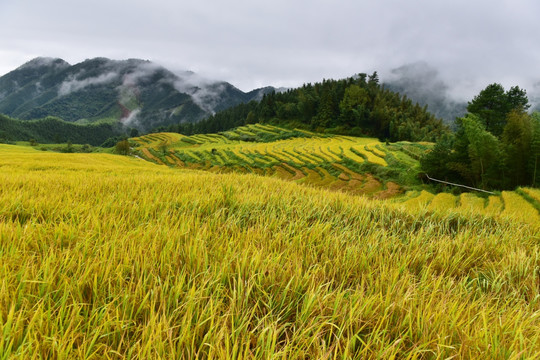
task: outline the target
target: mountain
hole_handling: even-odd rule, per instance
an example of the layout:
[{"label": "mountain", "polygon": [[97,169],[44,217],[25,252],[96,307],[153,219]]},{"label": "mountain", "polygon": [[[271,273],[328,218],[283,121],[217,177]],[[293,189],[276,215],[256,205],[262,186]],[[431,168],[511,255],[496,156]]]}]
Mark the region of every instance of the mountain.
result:
[{"label": "mountain", "polygon": [[466,112],[467,103],[463,101],[454,100],[450,94],[449,86],[441,79],[437,70],[424,62],[418,62],[410,64],[404,65],[391,71],[391,75],[383,82],[386,89],[406,95],[407,97],[423,106],[427,106],[429,111],[437,117],[442,119],[447,125],[452,126],[456,118],[464,116]]},{"label": "mountain", "polygon": [[[305,84],[301,87],[281,92],[275,91],[265,95],[260,102],[252,102],[238,105],[217,113],[197,123],[178,124],[156,129],[158,131],[176,132],[186,135],[202,133],[217,133],[237,127],[256,123],[271,124],[291,128],[302,128],[321,133],[359,136],[376,137],[384,141],[435,141],[450,130],[442,121],[417,103],[399,93],[391,91],[379,83],[378,75],[375,71],[372,75],[362,73],[350,78],[338,80],[326,80],[313,84]],[[248,131],[242,139],[246,141],[254,140]]]},{"label": "mountain", "polygon": [[36,58],[0,78],[0,113],[16,118],[26,120],[55,116],[69,122],[88,124],[107,119],[112,122],[117,121],[128,127],[146,131],[159,126],[189,122],[196,122],[226,108],[253,100],[260,100],[264,94],[274,91],[271,87],[259,89],[246,93],[226,82],[206,80],[190,71],[175,73],[150,61],[131,59],[118,61],[105,58],[96,58],[72,65],[61,59],[49,58]]}]

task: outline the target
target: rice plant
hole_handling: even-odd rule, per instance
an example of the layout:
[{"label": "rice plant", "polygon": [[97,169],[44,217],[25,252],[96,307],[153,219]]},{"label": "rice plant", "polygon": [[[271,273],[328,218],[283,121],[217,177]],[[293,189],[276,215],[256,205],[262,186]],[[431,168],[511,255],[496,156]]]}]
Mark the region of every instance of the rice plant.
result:
[{"label": "rice plant", "polygon": [[[5,359],[63,358],[114,359],[186,358],[253,359],[417,359],[421,358],[532,359],[540,357],[539,226],[504,218],[462,216],[456,213],[430,212],[423,206],[400,206],[341,193],[307,187],[273,178],[238,173],[222,174],[171,168],[133,158],[103,154],[64,154],[44,153],[14,146],[0,145],[0,358]],[[418,205],[434,200],[434,195],[424,192],[414,199]],[[513,197],[503,192],[505,204]]]},{"label": "rice plant", "polygon": [[[0,357],[7,359],[56,358],[135,359],[168,358],[272,359],[341,358],[369,359],[394,358],[457,358],[534,359],[540,356],[539,227],[508,219],[479,216],[472,218],[453,213],[432,213],[419,206],[401,208],[389,203],[303,186],[273,178],[233,173],[221,174],[170,168],[135,159],[104,154],[52,154],[0,145]],[[422,192],[416,203],[426,203],[435,196]]]}]

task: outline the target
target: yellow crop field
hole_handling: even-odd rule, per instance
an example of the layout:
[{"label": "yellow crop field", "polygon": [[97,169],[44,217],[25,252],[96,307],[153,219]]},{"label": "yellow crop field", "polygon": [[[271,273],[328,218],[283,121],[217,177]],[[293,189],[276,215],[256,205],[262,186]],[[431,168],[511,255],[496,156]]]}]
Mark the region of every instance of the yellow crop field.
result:
[{"label": "yellow crop field", "polygon": [[[165,164],[176,167],[197,168],[226,173],[233,171],[240,172],[250,172],[274,176],[308,185],[320,187],[322,183],[330,189],[379,198],[387,197],[391,193],[386,191],[386,180],[374,177],[366,178],[362,167],[376,166],[387,167],[389,163],[384,159],[391,153],[398,163],[412,151],[425,151],[410,143],[404,143],[407,149],[402,148],[399,144],[395,144],[391,149],[373,138],[360,138],[348,136],[322,135],[299,129],[289,130],[274,126],[259,124],[252,124],[217,134],[200,134],[187,137],[179,134],[165,133],[151,134],[131,139],[131,143],[138,156],[158,164]],[[303,176],[284,176],[283,168],[295,168],[292,172]],[[397,191],[391,191],[392,196],[403,192],[394,180],[392,187],[398,186]],[[351,180],[350,173],[357,174],[363,181]],[[312,171],[326,173],[331,176],[316,176]],[[171,153],[176,159],[170,159]]]},{"label": "yellow crop field", "polygon": [[540,215],[537,209],[518,193],[519,191],[532,192],[533,194],[536,189],[525,189],[518,189],[518,192],[503,191],[501,196],[495,195],[491,195],[487,199],[468,193],[464,193],[457,197],[458,203],[456,203],[456,196],[448,193],[438,193],[436,195],[424,190],[420,191],[409,191],[403,196],[396,198],[392,203],[399,208],[411,210],[419,210],[421,209],[448,214],[453,213],[459,213],[463,216],[483,216],[494,217],[501,220],[510,219],[513,221],[527,223],[535,226],[540,224]]},{"label": "yellow crop field", "polygon": [[387,164],[385,160],[371,151],[370,151],[368,146],[366,144],[365,146],[359,147],[351,147],[351,151],[361,154],[365,157],[367,161],[376,164],[383,166],[387,166]]},{"label": "yellow crop field", "polygon": [[[218,134],[200,134],[187,137],[179,134],[165,133],[151,134],[131,140],[138,156],[158,164],[165,164],[176,167],[206,170],[215,173],[228,173],[232,172],[249,173],[275,177],[300,184],[379,199],[398,197],[396,203],[411,209],[425,209],[431,211],[454,212],[469,216],[486,215],[534,224],[540,221],[538,189],[521,188],[517,191],[484,197],[470,193],[465,193],[455,198],[448,194],[432,194],[424,189],[421,193],[411,192],[406,198],[400,197],[405,191],[398,176],[404,176],[406,184],[419,168],[419,159],[432,144],[426,143],[414,143],[406,142],[383,144],[375,139],[333,135],[322,135],[299,130],[289,130],[270,125],[253,124]],[[388,179],[375,176],[372,171],[379,167],[382,173],[394,172],[394,178]]]},{"label": "yellow crop field", "polygon": [[435,195],[429,204],[428,209],[431,210],[438,211],[447,212],[451,209],[455,208],[456,204],[456,198],[454,195],[447,193],[440,193]]},{"label": "yellow crop field", "polygon": [[497,215],[501,213],[504,208],[504,206],[501,197],[499,196],[491,195],[493,196],[489,196],[487,205],[485,208],[485,214],[490,215]]},{"label": "yellow crop field", "polygon": [[418,195],[410,198],[400,204],[402,206],[406,208],[407,209],[414,210],[427,209],[428,206],[434,197],[434,195],[429,192],[422,190]]},{"label": "yellow crop field", "polygon": [[503,216],[515,218],[525,222],[536,223],[540,222],[540,216],[538,212],[533,206],[522,197],[518,194],[514,192],[504,191],[502,193],[502,199],[504,203],[504,210],[502,213]]},{"label": "yellow crop field", "polygon": [[[539,226],[512,220],[426,211],[425,207],[440,198],[424,191],[410,196],[416,206],[404,206],[301,185],[276,178],[236,173],[223,174],[172,168],[129,157],[104,154],[59,154],[0,144],[0,359],[121,359],[213,359],[298,359],[302,358],[409,359],[421,358],[532,359],[540,356],[540,293],[537,270],[540,266]],[[305,175],[324,183],[333,175],[324,168],[315,168]],[[521,206],[514,193],[503,192],[504,205]],[[289,173],[300,170],[285,163],[281,169]]]},{"label": "yellow crop field", "polygon": [[476,214],[485,212],[485,200],[482,198],[474,195],[470,193],[462,193],[459,198],[460,204],[459,211],[466,213],[474,213]]},{"label": "yellow crop field", "polygon": [[[239,173],[222,174],[165,167],[134,158],[104,154],[59,154],[0,144],[0,355],[6,359],[59,358],[117,359],[192,358],[246,359],[352,358],[361,359],[390,358],[537,358],[540,354],[540,294],[537,270],[540,265],[539,226],[490,217],[425,212],[425,207],[440,197],[424,191],[399,207],[392,203],[302,186],[290,181]],[[305,175],[325,184],[332,175],[324,169],[315,168]],[[502,193],[505,205],[512,201],[520,207],[514,193]]]},{"label": "yellow crop field", "polygon": [[540,189],[536,188],[527,188],[522,190],[527,194],[537,201],[540,202]]}]

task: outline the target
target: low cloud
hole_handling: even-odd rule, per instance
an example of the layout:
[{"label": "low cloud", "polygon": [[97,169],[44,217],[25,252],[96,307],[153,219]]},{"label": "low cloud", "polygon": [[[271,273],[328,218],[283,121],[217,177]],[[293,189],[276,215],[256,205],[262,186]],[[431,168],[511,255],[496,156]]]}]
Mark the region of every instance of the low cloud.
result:
[{"label": "low cloud", "polygon": [[80,80],[76,79],[76,76],[72,77],[71,79],[64,82],[60,85],[58,92],[59,96],[65,96],[73,92],[79,91],[89,86],[95,85],[99,85],[111,82],[118,78],[118,74],[114,72],[108,72],[110,73],[103,74],[96,77],[87,78]]},{"label": "low cloud", "polygon": [[36,90],[37,93],[41,93],[43,90],[43,89],[42,85],[40,81],[39,81],[35,84]]},{"label": "low cloud", "polygon": [[424,94],[428,93],[447,96],[448,87],[441,79],[437,70],[426,62],[421,61],[421,62],[410,63],[391,70],[391,74],[388,79],[390,83],[405,87],[411,90],[413,89],[420,94]]},{"label": "low cloud", "polygon": [[540,82],[538,82],[533,85],[530,91],[527,92],[528,98],[531,105],[531,109],[534,111],[540,111]]},{"label": "low cloud", "polygon": [[160,66],[150,62],[145,62],[137,65],[130,72],[123,75],[122,81],[121,85],[117,87],[118,97],[119,102],[124,105],[128,105],[134,99],[138,102],[138,84],[142,81],[156,74],[156,72],[160,70],[164,70],[164,68]]},{"label": "low cloud", "polygon": [[214,114],[217,107],[222,99],[223,94],[226,89],[226,85],[223,83],[219,83],[202,77],[191,72],[187,72],[178,77],[178,78],[173,84],[173,85],[177,91],[190,95],[195,104],[204,110],[209,113]]},{"label": "low cloud", "polygon": [[133,127],[137,128],[140,127],[140,118],[139,120],[140,109],[136,109],[132,111],[131,111],[129,115],[126,117],[121,119],[121,121],[125,126],[129,127]]},{"label": "low cloud", "polygon": [[397,91],[405,95],[414,102],[428,106],[428,110],[436,116],[445,120],[450,123],[457,117],[462,116],[465,112],[466,102],[460,99],[456,99],[452,91],[452,87],[442,79],[437,69],[422,61],[404,65],[398,68],[391,70],[390,74],[384,81],[385,85],[392,90]]},{"label": "low cloud", "polygon": [[142,79],[147,78],[155,74],[155,73],[160,70],[164,68],[154,63],[148,62],[142,62],[135,67],[133,71],[128,73],[123,76],[122,85],[125,86],[134,86]]}]

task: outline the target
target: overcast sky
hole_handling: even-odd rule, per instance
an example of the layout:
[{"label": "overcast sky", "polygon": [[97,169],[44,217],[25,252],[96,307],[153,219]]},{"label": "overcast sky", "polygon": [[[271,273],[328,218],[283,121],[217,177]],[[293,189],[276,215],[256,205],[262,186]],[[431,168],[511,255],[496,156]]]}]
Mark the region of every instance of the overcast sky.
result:
[{"label": "overcast sky", "polygon": [[59,57],[73,64],[98,56],[115,59],[138,58],[152,60],[173,70],[191,70],[207,77],[227,81],[245,91],[267,85],[291,87],[328,78],[342,78],[361,72],[378,71],[383,79],[390,74],[391,69],[419,61],[424,61],[439,70],[440,77],[450,83],[458,96],[468,97],[490,83],[499,82],[506,86],[517,85],[532,90],[534,84],[540,81],[540,2],[536,0],[360,0],[199,0],[195,1],[153,0],[0,0],[0,76],[37,56]]}]

